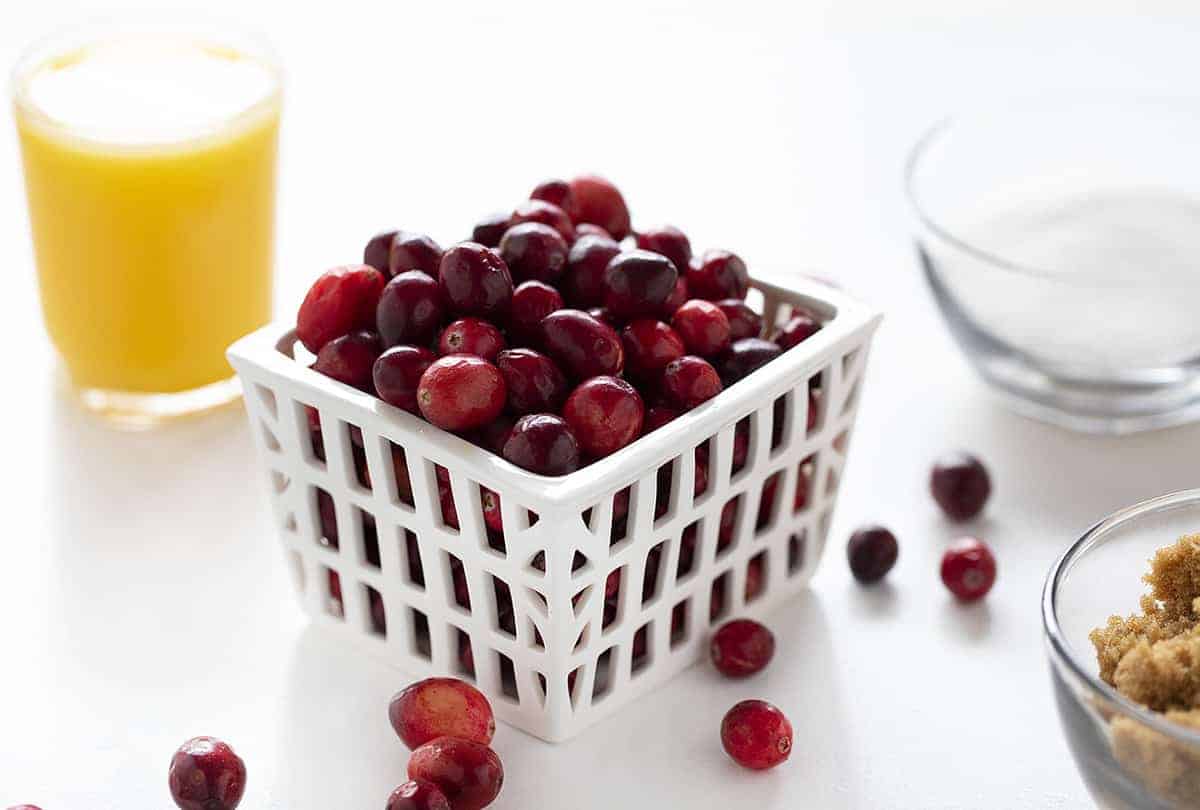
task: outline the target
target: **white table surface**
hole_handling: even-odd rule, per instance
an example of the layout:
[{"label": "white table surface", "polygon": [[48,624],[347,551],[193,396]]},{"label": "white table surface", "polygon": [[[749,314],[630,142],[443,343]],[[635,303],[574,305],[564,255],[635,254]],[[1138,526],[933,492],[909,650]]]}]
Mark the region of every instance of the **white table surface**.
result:
[{"label": "white table surface", "polygon": [[[1161,16],[1138,19],[1088,3],[975,3],[987,16],[969,16],[954,3],[816,2],[785,19],[755,4],[491,4],[482,8],[445,4],[230,2],[207,3],[269,30],[289,70],[279,252],[279,313],[290,314],[309,280],[328,265],[354,259],[374,228],[394,222],[453,242],[481,213],[516,202],[541,177],[597,169],[622,184],[638,222],[670,221],[686,228],[695,244],[733,247],[758,268],[815,268],[886,308],[828,552],[811,590],[772,617],[780,654],[766,674],[742,683],[725,682],[703,665],[571,742],[554,747],[502,726],[494,740],[508,773],[497,809],[688,808],[1073,808],[1090,806],[1060,734],[1042,651],[1037,597],[1049,562],[1088,524],[1118,506],[1199,483],[1197,426],[1119,440],[1080,437],[1011,415],[992,400],[952,345],[914,268],[898,182],[905,149],[926,123],[949,109],[1015,87],[1129,87],[1188,92],[1197,74],[1196,26],[1178,3],[1138,4]],[[197,733],[224,736],[249,763],[247,810],[374,809],[403,777],[406,752],[385,722],[386,701],[407,679],[309,629],[292,599],[242,412],[235,410],[148,434],[117,434],[78,411],[64,391],[39,315],[12,127],[0,125],[0,336],[8,382],[3,397],[3,537],[0,555],[0,806],[33,801],[47,810],[159,810],[168,806],[165,767],[176,744]],[[985,603],[967,609],[953,603],[937,579],[940,551],[959,531],[941,520],[924,489],[928,465],[939,451],[962,446],[989,462],[997,490],[984,519],[969,528],[991,542],[999,559],[999,582]],[[791,761],[767,775],[740,771],[721,753],[716,729],[726,706],[750,696],[769,698],[788,712],[797,733]],[[864,521],[884,521],[900,538],[901,557],[887,584],[867,591],[852,583],[841,550],[849,530]],[[27,39],[93,5],[48,1],[0,8],[0,64],[11,64]]]}]

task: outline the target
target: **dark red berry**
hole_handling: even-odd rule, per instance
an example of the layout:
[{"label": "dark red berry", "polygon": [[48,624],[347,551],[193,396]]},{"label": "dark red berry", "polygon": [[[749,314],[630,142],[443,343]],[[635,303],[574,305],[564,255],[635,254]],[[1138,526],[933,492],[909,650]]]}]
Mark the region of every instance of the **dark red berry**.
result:
[{"label": "dark red berry", "polygon": [[577,440],[567,423],[560,417],[549,414],[529,414],[517,420],[504,442],[501,455],[510,463],[534,473],[549,476],[567,475],[580,467],[580,450]]},{"label": "dark red berry", "polygon": [[774,342],[784,350],[789,349],[802,342],[820,330],[821,326],[820,322],[810,315],[800,314],[792,317],[779,329],[774,337]]},{"label": "dark red berry", "polygon": [[667,406],[657,405],[651,407],[646,410],[643,426],[643,435],[659,428],[673,420],[680,415],[680,411]]},{"label": "dark red berry", "polygon": [[730,324],[731,339],[735,341],[747,338],[759,338],[762,332],[763,324],[761,316],[742,300],[736,299],[724,299],[716,302],[716,304],[726,316]]},{"label": "dark red berry", "polygon": [[502,415],[495,420],[489,423],[474,433],[471,439],[475,444],[496,454],[501,455],[503,444],[515,422],[510,416]]},{"label": "dark red berry", "polygon": [[689,352],[704,357],[713,357],[727,350],[731,343],[731,328],[728,320],[723,311],[713,303],[698,299],[694,299],[686,302],[677,309],[671,322],[672,326],[682,339]]},{"label": "dark red berry", "polygon": [[534,280],[552,283],[557,281],[565,269],[568,253],[568,244],[555,229],[539,222],[524,222],[513,226],[504,234],[500,243],[499,250],[515,281]]},{"label": "dark red berry", "polygon": [[513,212],[511,219],[511,226],[527,222],[534,222],[546,225],[558,232],[568,245],[572,244],[575,240],[574,228],[571,220],[565,212],[558,206],[542,200],[532,199],[521,204]]},{"label": "dark red berry", "polygon": [[482,511],[487,528],[496,532],[503,532],[503,522],[501,501],[498,493],[481,486],[481,501]]},{"label": "dark red berry", "polygon": [[372,329],[375,323],[375,310],[386,281],[385,275],[368,264],[337,267],[323,273],[308,291],[298,311],[296,333],[301,342],[311,353],[316,354],[328,342],[351,332]]},{"label": "dark red berry", "polygon": [[451,737],[441,737],[426,743],[413,751],[408,764],[408,776],[415,780],[426,780],[438,786],[449,801],[453,810],[480,810],[493,802],[500,792],[503,782],[503,769],[500,759],[492,749],[480,743]]},{"label": "dark red berry", "polygon": [[498,254],[478,243],[464,242],[450,248],[444,253],[439,270],[439,285],[445,302],[452,312],[461,315],[469,315],[503,322],[507,317],[511,303],[513,284],[508,268]]},{"label": "dark red berry", "polygon": [[760,700],[747,700],[734,705],[725,716],[721,725],[721,738],[724,749],[734,761],[746,768],[760,770],[771,768],[786,760],[790,755],[793,733],[791,725],[782,712],[770,703]]},{"label": "dark red berry", "polygon": [[583,309],[600,306],[604,299],[604,273],[610,261],[621,252],[620,246],[609,237],[589,234],[580,236],[572,246],[568,254],[566,270],[561,283],[562,292],[567,303],[576,308]]},{"label": "dark red berry", "polygon": [[509,331],[515,343],[533,343],[539,339],[541,321],[549,314],[564,307],[564,301],[556,289],[543,282],[530,280],[522,283],[516,287],[513,294],[509,324]]},{"label": "dark red berry", "polygon": [[473,741],[485,745],[490,743],[495,731],[495,722],[492,708],[486,697],[472,685],[456,678],[434,677],[413,683],[395,695],[389,704],[388,717],[399,738],[412,750],[438,737],[449,736]]},{"label": "dark red berry", "polygon": [[710,653],[714,665],[720,672],[728,677],[740,678],[754,674],[764,669],[773,657],[775,646],[774,635],[759,622],[748,619],[739,619],[726,622],[714,633],[710,647]]},{"label": "dark red berry", "polygon": [[[864,584],[871,584],[879,581],[893,568],[898,556],[898,543],[892,532],[881,526],[867,526],[856,531],[851,535],[847,544],[847,557],[851,571],[856,580]],[[801,491],[798,487],[795,508],[802,508]],[[803,502],[807,500],[807,489],[805,485]],[[800,481],[804,482],[805,478],[801,476]]]},{"label": "dark red berry", "polygon": [[692,251],[690,242],[685,234],[677,228],[670,226],[662,226],[640,232],[636,236],[636,241],[639,248],[661,254],[671,260],[681,275],[688,269],[692,256]]},{"label": "dark red berry", "polygon": [[591,235],[600,236],[608,239],[612,239],[611,234],[606,230],[600,226],[589,223],[578,223],[575,225],[576,237],[577,240],[586,235]]},{"label": "dark red berry", "polygon": [[615,375],[620,373],[624,366],[624,356],[620,338],[613,328],[582,311],[565,309],[553,313],[544,318],[541,324],[541,344],[544,350],[568,375],[577,380],[581,380],[600,375]]},{"label": "dark red berry", "polygon": [[776,343],[758,338],[746,338],[733,342],[727,352],[717,359],[717,366],[723,383],[727,386],[734,384],[762,366],[778,357],[782,351]]},{"label": "dark red berry", "polygon": [[334,339],[325,344],[318,353],[313,368],[324,375],[343,383],[368,392],[373,391],[372,376],[372,368],[382,349],[379,336],[372,332],[354,332]]},{"label": "dark red berry", "polygon": [[511,224],[511,214],[507,212],[496,212],[479,221],[473,228],[471,241],[478,243],[490,248],[495,248],[499,246],[502,236],[509,228]]},{"label": "dark red berry", "polygon": [[503,409],[506,401],[506,388],[503,376],[494,365],[477,356],[460,354],[440,358],[430,365],[421,378],[417,395],[418,405],[423,416],[433,424],[450,431],[465,431],[481,427],[495,419]]},{"label": "dark red berry", "polygon": [[687,275],[690,292],[695,297],[713,301],[725,299],[744,299],[749,289],[749,276],[745,263],[733,253],[722,250],[708,250],[689,267]]},{"label": "dark red berry", "polygon": [[508,407],[514,414],[557,412],[565,401],[568,391],[567,381],[560,369],[545,355],[530,349],[514,349],[499,353],[495,362],[505,380],[508,394]]},{"label": "dark red berry", "polygon": [[990,496],[991,488],[990,476],[980,460],[969,454],[957,452],[941,457],[934,465],[930,479],[930,490],[935,500],[949,519],[957,521],[965,521],[973,518],[981,512]]},{"label": "dark red berry", "polygon": [[685,411],[694,408],[719,394],[723,388],[721,380],[713,366],[703,359],[692,355],[685,355],[667,365],[663,372],[661,380],[662,391],[670,402]]},{"label": "dark red berry", "polygon": [[621,328],[624,324],[614,314],[604,307],[594,307],[587,310],[587,313],[599,321],[610,326],[615,329]]},{"label": "dark red berry", "polygon": [[419,413],[417,402],[417,391],[420,380],[425,371],[436,359],[436,355],[431,351],[422,347],[410,346],[395,346],[379,356],[373,367],[373,379],[376,391],[379,397],[389,404],[414,413]]},{"label": "dark red berry", "polygon": [[941,564],[941,577],[944,584],[960,601],[971,602],[982,598],[989,592],[995,580],[997,567],[995,558],[986,544],[976,538],[964,537],[954,542],[944,553]]},{"label": "dark red berry", "polygon": [[676,285],[678,273],[671,261],[656,253],[642,250],[634,250],[618,254],[609,263],[604,273],[604,305],[619,318],[626,319],[657,317]]},{"label": "dark red berry", "polygon": [[434,783],[423,780],[411,780],[397,787],[390,795],[384,810],[453,810],[444,793]]},{"label": "dark red berry", "polygon": [[376,310],[375,323],[385,347],[407,344],[428,344],[436,334],[443,320],[443,303],[438,284],[430,274],[415,270],[400,273],[389,281],[380,296]]},{"label": "dark red berry", "polygon": [[370,239],[364,248],[363,255],[363,264],[369,265],[381,272],[388,273],[390,252],[393,239],[399,231],[392,230],[378,233]]},{"label": "dark red berry", "polygon": [[432,277],[437,276],[443,249],[430,237],[423,234],[400,231],[394,236],[390,248],[388,269],[392,276],[411,270],[419,270]]},{"label": "dark red berry", "polygon": [[506,348],[505,340],[499,329],[487,321],[469,317],[454,321],[445,328],[439,337],[438,350],[442,355],[455,354],[472,354],[491,361]]},{"label": "dark red berry", "polygon": [[685,351],[684,341],[669,325],[653,319],[636,320],[625,326],[621,333],[621,338],[626,360],[626,370],[629,375],[644,380],[654,380],[670,362],[684,355]]},{"label": "dark red berry", "polygon": [[640,436],[644,415],[644,405],[640,395],[627,381],[611,376],[596,376],[582,383],[569,395],[563,409],[563,416],[586,454],[598,458],[615,452]]},{"label": "dark red berry", "polygon": [[212,737],[200,736],[187,741],[176,752],[170,762],[168,781],[171,795],[180,810],[234,810],[241,801],[246,783],[246,770],[244,762],[226,743]]},{"label": "dark red berry", "polygon": [[615,239],[621,239],[630,233],[630,214],[620,191],[609,181],[596,175],[585,175],[574,178],[570,183],[572,192],[577,208],[576,221],[594,224],[604,228]]},{"label": "dark red berry", "polygon": [[570,185],[567,181],[559,179],[549,179],[536,186],[530,195],[530,199],[541,200],[557,206],[573,220],[578,219],[578,212],[571,189]]},{"label": "dark red berry", "polygon": [[673,317],[676,312],[690,297],[686,279],[681,271],[674,288],[672,292],[668,297],[661,310],[661,318],[669,322]]}]

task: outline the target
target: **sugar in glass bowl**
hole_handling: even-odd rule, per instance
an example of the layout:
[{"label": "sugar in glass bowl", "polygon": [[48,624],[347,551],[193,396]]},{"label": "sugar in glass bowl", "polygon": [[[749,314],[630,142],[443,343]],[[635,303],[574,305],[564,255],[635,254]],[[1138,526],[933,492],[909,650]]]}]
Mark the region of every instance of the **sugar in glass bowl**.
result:
[{"label": "sugar in glass bowl", "polygon": [[915,145],[907,166],[906,191],[914,217],[914,237],[922,270],[951,331],[978,372],[1020,412],[1078,430],[1100,433],[1126,433],[1200,419],[1200,164],[1190,153],[1200,138],[1200,101],[1106,95],[1062,95],[1009,102],[938,123]]},{"label": "sugar in glass bowl", "polygon": [[1200,807],[1200,731],[1180,725],[1127,699],[1099,678],[1099,666],[1088,634],[1114,614],[1125,615],[1139,611],[1139,598],[1147,589],[1141,579],[1154,552],[1185,534],[1200,533],[1200,488],[1154,498],[1117,512],[1093,526],[1061,556],[1049,573],[1043,594],[1043,624],[1055,696],[1062,727],[1079,770],[1097,805],[1107,810]]}]

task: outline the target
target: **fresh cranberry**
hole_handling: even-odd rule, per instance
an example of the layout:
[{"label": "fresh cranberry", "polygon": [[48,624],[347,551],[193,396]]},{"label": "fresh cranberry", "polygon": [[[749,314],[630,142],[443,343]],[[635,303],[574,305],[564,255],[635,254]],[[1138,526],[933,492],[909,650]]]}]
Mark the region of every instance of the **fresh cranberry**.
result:
[{"label": "fresh cranberry", "polygon": [[986,544],[976,538],[966,537],[955,541],[944,553],[941,564],[941,577],[944,584],[960,601],[971,602],[982,598],[989,592],[996,578],[996,561],[991,551]]},{"label": "fresh cranberry", "polygon": [[625,365],[621,340],[613,328],[584,312],[565,308],[545,317],[540,326],[542,348],[558,365],[577,381],[600,375],[615,375],[620,373]]},{"label": "fresh cranberry", "polygon": [[561,286],[564,298],[573,307],[584,309],[601,305],[604,299],[604,273],[610,261],[622,251],[618,243],[605,235],[580,235],[569,251],[566,269]]},{"label": "fresh cranberry", "polygon": [[774,337],[774,342],[784,350],[792,348],[818,332],[821,327],[820,322],[810,315],[800,314],[792,317],[778,330]]},{"label": "fresh cranberry", "polygon": [[433,424],[450,431],[465,431],[480,427],[494,420],[502,411],[506,401],[506,388],[503,376],[494,365],[477,356],[461,354],[442,357],[432,363],[422,376],[418,387],[417,400],[422,415]]},{"label": "fresh cranberry", "polygon": [[568,246],[575,241],[575,234],[572,222],[566,213],[558,206],[542,200],[533,199],[523,203],[514,210],[511,219],[511,227],[527,222],[541,223],[550,227],[559,233]]},{"label": "fresh cranberry", "polygon": [[713,663],[720,672],[728,677],[738,678],[752,675],[764,669],[773,657],[775,646],[774,635],[759,622],[748,619],[739,619],[726,622],[716,631],[711,641],[710,650]]},{"label": "fresh cranberry", "polygon": [[643,426],[643,435],[659,428],[672,421],[680,415],[680,411],[670,407],[661,405],[657,405],[651,407],[646,410]]},{"label": "fresh cranberry", "polygon": [[982,511],[990,495],[991,489],[990,476],[980,460],[969,454],[958,452],[941,457],[934,465],[930,479],[930,490],[936,502],[951,520],[962,521],[972,519]]},{"label": "fresh cranberry", "polygon": [[578,441],[565,420],[560,417],[549,414],[531,414],[519,418],[513,426],[502,447],[502,454],[505,459],[517,466],[540,475],[559,476],[573,472],[580,467],[580,453]]},{"label": "fresh cranberry", "polygon": [[491,490],[481,486],[481,499],[482,511],[486,526],[496,532],[503,532],[502,506],[499,494]]},{"label": "fresh cranberry", "polygon": [[881,526],[867,526],[856,531],[851,535],[847,544],[847,557],[852,574],[857,581],[864,584],[871,584],[879,581],[893,568],[898,556],[898,543],[892,532]]},{"label": "fresh cranberry", "polygon": [[703,359],[692,355],[686,355],[669,363],[663,371],[661,382],[663,392],[671,403],[683,410],[689,410],[714,397],[723,390],[722,381],[713,366]]},{"label": "fresh cranberry", "polygon": [[568,245],[561,235],[550,226],[537,222],[523,222],[512,227],[505,233],[500,243],[499,250],[515,281],[531,279],[554,284],[562,274],[567,261]]},{"label": "fresh cranberry", "polygon": [[685,351],[684,341],[669,325],[653,319],[639,319],[625,326],[621,333],[622,343],[626,360],[626,369],[629,375],[644,380],[654,380],[670,362],[684,355]]},{"label": "fresh cranberry", "polygon": [[743,301],[738,299],[723,299],[716,302],[716,304],[726,316],[730,325],[731,339],[735,341],[747,338],[757,338],[761,335],[763,326],[762,317]]},{"label": "fresh cranberry", "polygon": [[505,340],[499,329],[489,322],[469,317],[454,321],[444,329],[439,338],[438,349],[442,355],[457,354],[471,354],[491,361],[506,348]]},{"label": "fresh cranberry", "polygon": [[540,353],[529,349],[515,349],[502,352],[496,357],[496,366],[504,377],[508,393],[508,406],[512,412],[521,415],[530,413],[557,412],[561,407],[568,393],[566,378],[552,360]]},{"label": "fresh cranberry", "polygon": [[323,273],[308,291],[298,311],[296,333],[303,345],[315,355],[329,341],[354,331],[369,330],[374,326],[376,306],[386,282],[385,275],[368,264],[337,267]]},{"label": "fresh cranberry", "polygon": [[430,781],[442,790],[454,810],[480,810],[493,802],[500,792],[503,782],[503,769],[500,759],[491,748],[478,742],[450,737],[441,737],[426,743],[413,751],[408,764],[409,779]]},{"label": "fresh cranberry", "polygon": [[376,391],[381,399],[392,405],[414,413],[419,413],[417,402],[417,391],[420,380],[425,371],[436,359],[436,355],[431,351],[422,347],[410,346],[395,346],[381,354],[375,362],[373,369],[373,379]]},{"label": "fresh cranberry", "polygon": [[745,263],[737,256],[729,251],[719,250],[708,250],[690,266],[687,272],[687,277],[691,294],[696,297],[712,301],[727,299],[745,299],[749,286],[749,276]]},{"label": "fresh cranberry", "polygon": [[388,282],[379,299],[376,311],[375,323],[386,348],[403,344],[426,344],[435,336],[443,318],[443,303],[438,284],[430,274],[414,270],[400,273]]},{"label": "fresh cranberry", "polygon": [[690,242],[685,234],[677,228],[670,226],[662,226],[640,232],[636,236],[636,241],[639,248],[657,253],[666,257],[673,263],[680,274],[685,273],[691,261],[692,253]]},{"label": "fresh cranberry", "polygon": [[241,801],[246,783],[246,766],[229,745],[212,737],[202,736],[188,740],[176,752],[170,762],[168,781],[172,797],[180,810],[234,810]]},{"label": "fresh cranberry", "polygon": [[576,223],[575,228],[577,241],[585,235],[591,235],[600,236],[609,239],[613,239],[610,233],[600,226],[589,223]]},{"label": "fresh cranberry", "polygon": [[681,272],[676,281],[675,287],[664,303],[660,313],[662,318],[669,322],[677,311],[684,303],[690,299],[689,290],[686,279]]},{"label": "fresh cranberry", "polygon": [[570,185],[567,181],[559,179],[549,179],[536,186],[530,195],[530,199],[545,201],[559,207],[573,220],[578,218],[578,212]]},{"label": "fresh cranberry", "polygon": [[326,343],[318,353],[313,368],[324,375],[343,383],[367,392],[372,391],[372,367],[383,349],[378,335],[372,332],[360,331],[341,336]]},{"label": "fresh cranberry", "polygon": [[594,307],[587,310],[587,313],[600,322],[606,324],[614,329],[619,329],[625,324],[605,307]]},{"label": "fresh cranberry", "polygon": [[465,242],[452,247],[444,253],[439,269],[439,285],[446,303],[454,313],[502,321],[506,318],[510,307],[513,288],[512,278],[506,265],[497,253],[477,243]]},{"label": "fresh cranberry", "polygon": [[675,287],[679,274],[670,260],[658,254],[642,250],[634,250],[618,254],[609,263],[604,272],[604,306],[620,318],[657,317]]},{"label": "fresh cranberry", "polygon": [[757,338],[746,338],[733,342],[727,352],[718,359],[717,364],[722,381],[727,386],[734,384],[762,366],[778,357],[782,350],[773,342]]},{"label": "fresh cranberry", "polygon": [[611,376],[596,376],[582,383],[569,395],[563,409],[563,417],[570,426],[584,452],[593,457],[603,457],[615,452],[637,438],[640,434],[644,417],[644,404],[638,392],[627,381]]},{"label": "fresh cranberry", "polygon": [[381,272],[388,273],[389,259],[392,241],[399,231],[392,230],[379,233],[373,236],[364,247],[363,256],[363,264],[369,265]]},{"label": "fresh cranberry", "polygon": [[515,342],[524,343],[533,343],[538,339],[541,321],[549,314],[564,307],[564,302],[558,290],[542,282],[530,280],[522,283],[516,287],[513,294],[509,324],[509,330]]},{"label": "fresh cranberry", "polygon": [[573,179],[570,185],[577,209],[576,221],[594,224],[604,228],[616,239],[621,239],[630,233],[630,215],[626,204],[619,190],[610,181],[595,175],[583,175]]},{"label": "fresh cranberry", "polygon": [[507,212],[496,212],[479,221],[473,228],[471,241],[478,243],[490,248],[498,247],[503,236],[511,225],[511,214]]},{"label": "fresh cranberry", "polygon": [[437,276],[443,250],[431,237],[423,234],[400,231],[394,237],[390,247],[388,269],[392,276],[411,270],[419,270],[433,277]]},{"label": "fresh cranberry", "polygon": [[492,709],[486,697],[470,684],[458,679],[445,677],[433,677],[411,684],[392,698],[388,712],[390,722],[399,737],[412,750],[437,737],[448,736],[469,740],[485,745],[490,743],[495,731],[495,722]]},{"label": "fresh cranberry", "polygon": [[671,325],[682,338],[689,352],[704,357],[714,357],[729,348],[731,341],[731,328],[728,320],[723,311],[714,304],[704,300],[694,299],[686,302],[676,310]]},{"label": "fresh cranberry", "polygon": [[385,810],[452,810],[450,803],[443,792],[433,783],[423,780],[411,780],[397,787],[388,798]]}]

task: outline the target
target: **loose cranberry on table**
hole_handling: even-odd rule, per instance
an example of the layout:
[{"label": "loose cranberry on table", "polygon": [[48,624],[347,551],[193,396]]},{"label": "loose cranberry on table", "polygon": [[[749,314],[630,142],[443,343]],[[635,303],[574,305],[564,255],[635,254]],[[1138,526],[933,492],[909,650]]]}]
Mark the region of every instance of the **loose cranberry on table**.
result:
[{"label": "loose cranberry on table", "polygon": [[441,247],[430,237],[424,234],[400,231],[393,237],[390,247],[388,263],[388,272],[393,276],[411,270],[419,270],[431,276],[436,277],[443,251]]},{"label": "loose cranberry on table", "polygon": [[603,278],[604,292],[603,305],[619,318],[626,319],[656,317],[675,288],[678,272],[670,260],[659,254],[643,250],[634,250],[621,253],[614,257],[605,269]]},{"label": "loose cranberry on table", "polygon": [[595,224],[603,228],[615,239],[620,240],[630,233],[630,216],[628,208],[619,190],[608,180],[596,175],[583,175],[573,179],[570,184],[577,211],[574,219],[578,222]]},{"label": "loose cranberry on table", "polygon": [[670,362],[684,355],[685,347],[683,339],[668,324],[652,319],[639,319],[630,323],[622,329],[621,336],[626,362],[626,370],[629,376],[644,380],[654,380]]},{"label": "loose cranberry on table", "polygon": [[667,365],[663,372],[661,380],[661,388],[668,401],[685,411],[696,407],[720,393],[724,389],[720,377],[712,365],[702,358],[691,355],[685,355]]},{"label": "loose cranberry on table", "polygon": [[469,740],[486,745],[490,743],[495,731],[495,723],[493,711],[486,697],[472,685],[456,678],[433,677],[411,684],[392,698],[388,712],[389,721],[400,738],[412,750],[437,737],[448,736]]},{"label": "loose cranberry on table", "polygon": [[384,273],[388,272],[391,247],[392,241],[399,232],[397,229],[378,233],[372,237],[364,247],[363,256],[363,264],[369,265]]},{"label": "loose cranberry on table", "polygon": [[[884,578],[894,565],[898,556],[898,543],[892,532],[881,526],[868,526],[856,530],[850,537],[847,544],[847,558],[852,574],[857,581],[863,584],[869,584],[877,582]],[[800,497],[800,490],[797,489],[797,501]],[[805,489],[805,500],[807,500],[807,489]]]},{"label": "loose cranberry on table", "polygon": [[774,342],[784,350],[792,348],[818,332],[821,328],[821,323],[812,314],[794,314],[777,332],[774,337]]},{"label": "loose cranberry on table", "polygon": [[732,343],[729,349],[716,362],[721,379],[726,386],[732,385],[767,363],[779,357],[782,351],[778,345],[773,342],[757,338],[746,338]]},{"label": "loose cranberry on table", "polygon": [[570,393],[563,408],[563,416],[585,453],[596,458],[607,456],[628,444],[640,435],[644,417],[644,402],[634,387],[624,380],[610,376],[596,376],[582,383]]},{"label": "loose cranberry on table", "polygon": [[496,212],[479,221],[473,228],[471,241],[478,243],[490,248],[498,247],[503,235],[511,225],[511,212]]},{"label": "loose cranberry on table", "polygon": [[791,752],[793,732],[790,722],[778,708],[768,702],[760,700],[745,700],[732,707],[725,716],[721,725],[721,739],[724,749],[734,761],[746,768],[757,770],[769,769],[786,760]]},{"label": "loose cranberry on table", "polygon": [[624,355],[620,338],[612,327],[579,310],[565,309],[553,313],[543,319],[540,327],[541,345],[546,354],[556,361],[561,369],[577,381],[600,375],[615,375],[620,373],[624,366]]},{"label": "loose cranberry on table", "polygon": [[444,793],[434,783],[423,780],[412,780],[399,786],[389,795],[385,810],[453,810]]},{"label": "loose cranberry on table", "polygon": [[713,301],[728,299],[745,299],[749,288],[749,274],[746,266],[740,257],[728,251],[722,250],[708,250],[700,257],[692,262],[686,274],[691,294],[695,297]]},{"label": "loose cranberry on table", "polygon": [[766,627],[756,621],[748,619],[737,619],[725,623],[714,633],[710,646],[710,653],[714,666],[725,676],[737,678],[749,676],[763,670],[773,657],[775,646],[774,636]]},{"label": "loose cranberry on table", "polygon": [[501,791],[503,780],[503,767],[497,754],[487,746],[473,741],[448,737],[441,737],[424,744],[413,751],[408,764],[409,779],[431,781],[443,792],[454,810],[481,810],[493,802]]},{"label": "loose cranberry on table", "polygon": [[560,208],[573,220],[578,219],[578,211],[570,185],[567,181],[559,179],[550,179],[538,184],[530,194],[530,199],[548,202]]},{"label": "loose cranberry on table", "polygon": [[506,348],[506,342],[499,329],[489,322],[476,318],[467,317],[454,321],[443,330],[438,340],[438,350],[442,355],[457,354],[472,354],[490,361]]},{"label": "loose cranberry on table", "polygon": [[567,381],[560,369],[547,356],[530,349],[514,349],[501,352],[496,359],[496,365],[505,379],[508,395],[508,406],[511,411],[519,415],[531,413],[556,412],[560,409],[568,393]]},{"label": "loose cranberry on table", "polygon": [[505,233],[499,245],[500,255],[507,265],[514,281],[533,280],[554,283],[562,275],[566,265],[568,253],[568,244],[554,228],[539,222],[524,222],[513,226]]},{"label": "loose cranberry on table", "polygon": [[668,225],[649,229],[636,234],[636,243],[639,248],[661,254],[671,260],[680,274],[685,273],[691,261],[692,253],[690,242],[685,234],[677,228]]},{"label": "loose cranberry on table", "polygon": [[558,206],[542,200],[532,199],[521,204],[512,212],[510,228],[522,223],[532,222],[544,224],[555,230],[565,241],[569,245],[575,241],[575,231],[571,220],[565,212]]},{"label": "loose cranberry on table", "polygon": [[508,316],[514,286],[509,270],[498,254],[478,243],[464,242],[449,248],[444,254],[440,264],[438,281],[445,303],[457,315],[469,315],[502,322]]},{"label": "loose cranberry on table", "polygon": [[384,274],[368,264],[337,267],[323,273],[308,291],[298,311],[296,332],[299,340],[314,355],[329,341],[354,331],[369,330],[374,327],[376,307],[387,280]]},{"label": "loose cranberry on table", "polygon": [[374,321],[384,345],[388,347],[404,344],[427,344],[432,340],[443,321],[444,310],[441,293],[438,284],[430,274],[415,270],[400,273],[390,280],[383,289],[377,304]]},{"label": "loose cranberry on table", "polygon": [[188,740],[174,753],[169,766],[168,783],[173,800],[181,810],[234,810],[241,801],[246,783],[246,766],[229,745],[215,738],[202,736]]},{"label": "loose cranberry on table", "polygon": [[577,439],[564,418],[550,414],[529,414],[518,419],[507,436],[501,449],[501,455],[507,460],[517,466],[537,474],[549,476],[559,476],[573,472],[580,467],[580,449]]},{"label": "loose cranberry on table", "polygon": [[731,343],[731,329],[728,319],[722,310],[713,303],[697,299],[693,299],[686,302],[677,309],[670,324],[681,337],[690,353],[704,357],[713,357],[728,349]]},{"label": "loose cranberry on table", "polygon": [[392,405],[414,413],[420,413],[417,401],[417,392],[420,380],[426,370],[438,358],[433,352],[423,347],[411,346],[394,346],[379,356],[373,367],[373,380],[376,392],[381,399]]},{"label": "loose cranberry on table", "polygon": [[761,336],[763,325],[762,317],[743,301],[738,299],[723,299],[715,302],[716,306],[722,310],[730,324],[731,339],[735,341],[746,338]]},{"label": "loose cranberry on table", "polygon": [[505,405],[507,394],[504,378],[493,364],[477,356],[461,354],[442,357],[430,365],[420,380],[417,396],[418,406],[423,416],[434,425],[450,431],[465,431],[481,427],[498,417]]},{"label": "loose cranberry on table", "polygon": [[373,332],[359,331],[336,338],[325,344],[318,353],[313,369],[333,379],[361,390],[369,392],[373,391],[372,374],[373,365],[382,352],[382,346],[379,336]]},{"label": "loose cranberry on table", "polygon": [[954,542],[944,553],[941,565],[941,577],[944,584],[960,601],[971,602],[979,600],[989,592],[996,578],[996,561],[991,551],[986,544],[976,538],[966,537]]},{"label": "loose cranberry on table", "polygon": [[958,452],[941,457],[934,465],[930,479],[930,490],[936,502],[950,519],[960,521],[972,519],[982,511],[991,493],[990,476],[979,458],[966,453]]},{"label": "loose cranberry on table", "polygon": [[610,237],[603,235],[584,234],[572,245],[568,254],[566,267],[560,285],[565,300],[573,307],[582,309],[602,305],[604,298],[604,273],[610,261],[621,252],[620,246]]},{"label": "loose cranberry on table", "polygon": [[538,340],[541,321],[548,315],[564,307],[564,301],[558,290],[540,281],[530,280],[519,284],[514,290],[509,321],[509,330],[515,344],[534,343]]}]

